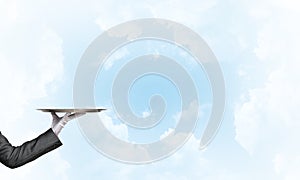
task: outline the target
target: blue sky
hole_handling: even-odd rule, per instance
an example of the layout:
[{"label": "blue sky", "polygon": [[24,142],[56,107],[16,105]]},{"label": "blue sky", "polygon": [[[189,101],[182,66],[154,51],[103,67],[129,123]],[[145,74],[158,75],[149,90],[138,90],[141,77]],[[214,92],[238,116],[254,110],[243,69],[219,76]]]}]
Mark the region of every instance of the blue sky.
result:
[{"label": "blue sky", "polygon": [[[107,1],[37,1],[0,0],[0,64],[1,72],[0,107],[2,112],[1,125],[1,132],[8,137],[11,142],[16,145],[36,136],[49,128],[51,123],[51,115],[35,111],[36,108],[48,106],[67,107],[73,104],[73,82],[77,66],[84,51],[93,40],[104,31],[115,25],[134,19],[149,17],[164,18],[186,25],[199,34],[208,44],[218,59],[222,68],[226,84],[227,106],[222,125],[213,142],[203,151],[198,151],[199,141],[210,112],[211,95],[207,81],[201,67],[195,66],[191,57],[182,57],[182,50],[170,45],[160,42],[149,41],[133,43],[116,52],[108,61],[108,68],[99,73],[95,86],[95,97],[98,106],[111,107],[109,85],[121,65],[135,56],[147,53],[160,53],[172,58],[189,69],[192,77],[196,77],[200,73],[200,79],[195,78],[201,102],[201,115],[193,137],[177,152],[164,160],[146,165],[135,165],[123,164],[109,159],[97,151],[86,141],[75,121],[69,123],[59,136],[64,146],[19,169],[11,170],[0,166],[0,179],[6,179],[126,179],[230,179],[280,179],[288,180],[299,179],[300,158],[298,141],[300,124],[297,111],[300,104],[298,67],[299,63],[298,43],[300,26],[298,22],[300,5],[296,0],[287,0],[239,1],[233,0],[217,1],[174,0],[148,1],[138,1],[130,0],[125,3],[119,0]],[[147,111],[148,99],[152,93],[162,94],[168,104],[168,111],[162,123],[155,129],[144,131],[129,128],[116,118],[113,108],[101,116],[107,128],[115,135],[128,141],[147,142],[156,140],[174,125],[173,119],[179,111],[178,92],[171,82],[159,76],[147,76],[137,81],[129,95],[132,108],[139,116]],[[158,85],[144,88],[150,84]]]},{"label": "blue sky", "polygon": [[[122,47],[113,54],[107,61],[103,68],[99,70],[97,78],[95,82],[95,88],[94,90],[96,105],[101,106],[108,107],[112,112],[110,115],[114,116],[113,120],[116,125],[122,123],[113,112],[116,109],[113,105],[111,92],[113,81],[121,68],[127,63],[140,56],[148,54],[158,54],[166,56],[175,60],[184,67],[191,77],[193,77],[199,94],[199,98],[202,108],[198,110],[202,110],[201,116],[202,126],[205,119],[204,116],[206,113],[206,120],[210,111],[210,106],[212,98],[209,82],[201,66],[194,60],[192,56],[182,49],[171,44],[157,40],[141,40]],[[179,90],[175,83],[166,77],[156,74],[148,74],[136,80],[129,93],[129,103],[134,113],[138,116],[143,117],[150,113],[149,100],[153,95],[158,94],[164,98],[167,108],[167,110],[163,118],[156,128],[151,128],[147,130],[139,129],[128,127],[129,137],[123,140],[139,142],[140,143],[153,142],[159,139],[162,134],[170,128],[174,129],[178,120],[181,110],[181,99]]]}]

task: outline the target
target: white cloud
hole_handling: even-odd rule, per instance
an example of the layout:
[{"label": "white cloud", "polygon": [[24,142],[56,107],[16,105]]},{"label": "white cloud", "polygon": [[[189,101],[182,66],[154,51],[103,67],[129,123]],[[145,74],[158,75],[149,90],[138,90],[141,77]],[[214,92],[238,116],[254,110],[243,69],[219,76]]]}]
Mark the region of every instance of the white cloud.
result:
[{"label": "white cloud", "polygon": [[[12,127],[16,125],[12,123],[23,115],[23,111],[27,104],[28,106],[32,100],[46,96],[48,90],[52,88],[51,84],[62,77],[63,69],[62,41],[58,35],[52,30],[48,28],[39,28],[39,34],[29,34],[23,39],[17,40],[13,43],[19,44],[19,41],[22,45],[27,39],[31,39],[34,43],[29,42],[25,45],[21,47],[16,46],[12,54],[10,49],[1,48],[0,53],[1,74],[0,79],[4,86],[0,90],[1,100],[0,107],[3,111],[2,116],[7,126],[2,128],[9,129],[13,129]],[[6,36],[18,36],[18,32],[12,30],[10,33],[6,33]],[[0,46],[3,46],[8,43],[5,41],[1,41]]]},{"label": "white cloud", "polygon": [[299,169],[300,165],[300,157],[298,154],[297,156],[286,154],[276,154],[276,155],[273,160],[274,164],[274,168],[277,175],[278,176],[285,180],[294,180],[299,179],[300,175]]},{"label": "white cloud", "polygon": [[116,61],[120,60],[125,57],[125,56],[129,54],[129,53],[128,49],[123,47],[124,48],[119,49],[115,52],[113,54],[109,59],[109,61],[108,59],[104,65],[104,69],[106,70],[109,70],[113,65]]},{"label": "white cloud", "polygon": [[[298,68],[299,64],[299,58],[297,45],[300,39],[298,32],[300,29],[299,25],[293,23],[296,17],[290,16],[291,21],[284,18],[275,19],[265,25],[259,34],[258,39],[258,46],[255,50],[255,52],[260,61],[265,62],[257,69],[264,68],[267,76],[265,84],[261,87],[250,89],[245,93],[247,98],[242,98],[242,103],[237,106],[236,113],[236,117],[237,135],[237,139],[242,138],[248,138],[241,141],[243,143],[252,143],[255,139],[259,139],[256,134],[264,129],[263,126],[271,127],[275,126],[292,128],[293,127],[298,127],[299,123],[294,120],[300,117],[297,113],[297,108],[300,104],[300,97],[297,92],[299,92],[300,88],[298,84],[299,78]],[[277,27],[278,21],[282,23],[283,27]],[[251,76],[256,76],[252,72]]]},{"label": "white cloud", "polygon": [[[298,109],[299,105],[299,82],[299,75],[297,67],[299,67],[298,43],[300,39],[298,34],[299,28],[297,13],[300,4],[295,0],[274,0],[248,2],[251,17],[250,24],[257,20],[258,26],[263,26],[258,32],[258,45],[254,51],[261,63],[261,68],[266,68],[267,80],[264,85],[247,90],[237,106],[235,111],[236,139],[247,151],[252,153],[252,157],[260,162],[271,162],[274,171],[279,179],[297,179],[299,166],[299,146],[296,146],[299,135]],[[53,87],[57,79],[61,78],[63,65],[62,40],[56,32],[44,21],[43,12],[30,12],[34,9],[41,11],[32,1],[29,8],[16,1],[2,1],[0,3],[0,63],[1,73],[0,80],[2,84],[0,91],[0,108],[2,108],[1,129],[13,141],[21,142],[28,138],[36,136],[39,132],[39,126],[30,122],[36,122],[32,116],[25,118],[31,121],[23,121],[25,108],[32,105],[30,101],[47,95],[48,89]],[[227,166],[221,160],[213,162],[198,150],[199,141],[193,137],[181,150],[165,160],[157,163],[143,166],[132,166],[115,163],[104,157],[99,161],[92,163],[93,173],[100,178],[107,177],[121,179],[137,179],[141,177],[161,179],[171,178],[182,179],[251,179],[248,171],[244,173]],[[130,1],[126,3],[116,0],[114,1],[99,1],[92,3],[93,7],[89,7],[89,1],[85,8],[98,15],[96,22],[102,30],[125,21],[143,17],[154,17],[167,18],[187,25],[193,29],[209,22],[219,23],[227,18],[212,22],[207,16],[219,17],[213,11],[207,11],[216,6],[216,1],[154,1]],[[6,179],[67,179],[66,172],[72,166],[60,156],[59,150],[19,169],[13,170],[0,167],[0,179]],[[108,128],[118,136],[127,137],[126,127],[113,124],[111,117],[107,115],[103,115]],[[250,47],[249,38],[237,37],[239,45],[245,50]],[[241,78],[248,78],[254,76],[256,72],[247,71],[247,64],[240,72]],[[59,1],[58,11],[65,12],[70,2],[63,4]],[[53,13],[54,21],[62,21],[57,14]],[[256,29],[250,29],[251,33],[256,37]],[[281,13],[273,12],[274,7]],[[45,3],[45,8],[52,3]],[[70,23],[77,22],[74,18]],[[94,165],[102,168],[97,170]],[[67,11],[69,15],[74,11]],[[92,157],[93,162],[97,157]],[[238,2],[236,8],[240,8]],[[226,13],[232,13],[229,9]],[[41,172],[35,175],[36,171]],[[72,170],[72,174],[77,172]]]},{"label": "white cloud", "polygon": [[16,1],[13,0],[9,1],[1,0],[0,3],[0,29],[2,30],[12,25],[16,22],[16,18],[17,19],[19,14],[18,13],[18,9]]},{"label": "white cloud", "polygon": [[[92,163],[92,167],[95,167],[94,171],[90,172],[97,174],[94,178],[109,177],[112,179],[139,179],[141,176],[145,179],[166,179],[170,178],[175,180],[190,179],[218,180],[227,179],[235,180],[242,179],[251,179],[244,176],[236,170],[228,168],[219,164],[219,161],[212,161],[204,157],[204,151],[199,151],[198,149],[200,141],[193,136],[189,140],[181,149],[171,156],[161,161],[145,165],[131,165],[123,164],[111,161],[103,157],[101,160],[94,160]],[[98,170],[101,169],[101,173],[97,173]],[[120,174],[115,172],[117,171],[122,173]]]},{"label": "white cloud", "polygon": [[[0,1],[0,27],[1,31],[0,38],[0,81],[2,85],[0,89],[1,131],[9,140],[15,146],[22,144],[26,141],[36,137],[45,130],[50,127],[51,122],[40,120],[41,116],[37,115],[33,115],[27,110],[34,111],[35,106],[32,102],[42,97],[46,97],[51,89],[55,88],[55,84],[62,78],[63,72],[63,62],[64,58],[63,54],[62,39],[53,29],[40,21],[36,21],[39,17],[38,15],[27,11],[29,7],[23,6],[19,1]],[[66,171],[70,166],[64,159],[57,150],[46,155],[20,168],[12,170],[2,166],[0,168],[0,179],[68,179]],[[49,126],[41,126],[46,124]]]},{"label": "white cloud", "polygon": [[47,180],[58,179],[67,180],[68,178],[66,172],[70,167],[71,167],[69,163],[62,158],[58,151],[55,151],[50,154],[46,155],[48,157],[42,157],[24,166],[20,167],[16,169],[0,168],[0,170],[1,176],[0,174],[1,179],[15,180],[28,179],[42,179]]},{"label": "white cloud", "polygon": [[[203,1],[198,1],[196,2],[192,0],[182,1],[178,0],[150,1],[136,1],[132,0],[128,1],[124,4],[124,2],[120,0],[115,0],[111,1],[101,2],[93,4],[95,9],[96,9],[98,16],[95,22],[97,23],[102,30],[106,30],[111,27],[120,23],[125,22],[129,20],[140,18],[151,17],[164,18],[173,20],[182,23],[191,27],[195,27],[200,24],[205,24],[208,20],[204,15],[209,9],[213,8],[216,4],[216,0],[210,1],[207,0]],[[111,10],[114,9],[113,16]]]},{"label": "white cloud", "polygon": [[299,11],[300,7],[300,2],[297,0],[275,0],[273,3],[280,8],[283,8],[288,10],[288,11],[292,10],[295,11]]},{"label": "white cloud", "polygon": [[112,116],[113,116],[110,110],[106,110],[106,111],[99,114],[99,116],[102,122],[109,132],[115,136],[116,137],[125,141],[128,141],[128,130],[126,125],[124,124],[114,124]]},{"label": "white cloud", "polygon": [[[299,78],[300,76],[298,68],[300,66],[298,48],[300,24],[297,20],[299,17],[299,13],[293,10],[300,9],[298,2],[294,4],[290,1],[276,1],[273,3],[268,1],[270,8],[265,5],[266,10],[273,16],[265,17],[254,16],[265,24],[258,29],[257,46],[254,51],[260,64],[257,68],[259,70],[263,69],[265,73],[266,77],[258,77],[266,80],[263,85],[258,87],[247,89],[244,93],[235,109],[235,116],[236,138],[237,142],[256,159],[259,159],[259,162],[273,165],[273,169],[272,174],[278,179],[298,179],[300,175],[295,169],[299,169],[300,160],[298,154],[300,147],[296,141],[300,135],[299,130],[300,126],[298,109],[300,105],[300,96],[298,92],[300,91]],[[257,76],[256,72],[249,72],[248,76]],[[266,171],[270,167],[265,167]],[[242,80],[246,77],[241,76]]]},{"label": "white cloud", "polygon": [[145,111],[142,113],[142,117],[145,118],[149,116],[150,114],[150,112],[149,111]]},{"label": "white cloud", "polygon": [[163,133],[160,137],[160,141],[161,140],[166,137],[174,131],[174,129],[172,128],[168,128],[168,130]]}]

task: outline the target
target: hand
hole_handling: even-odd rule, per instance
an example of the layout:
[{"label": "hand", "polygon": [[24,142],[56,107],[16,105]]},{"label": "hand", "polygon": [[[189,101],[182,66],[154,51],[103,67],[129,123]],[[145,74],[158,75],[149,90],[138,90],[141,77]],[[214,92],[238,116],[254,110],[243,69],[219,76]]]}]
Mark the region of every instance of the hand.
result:
[{"label": "hand", "polygon": [[53,118],[51,127],[53,131],[56,135],[58,135],[64,126],[71,120],[79,117],[84,115],[85,114],[87,113],[81,112],[71,113],[69,112],[64,115],[65,116],[59,117],[55,112],[51,112],[52,118]]}]

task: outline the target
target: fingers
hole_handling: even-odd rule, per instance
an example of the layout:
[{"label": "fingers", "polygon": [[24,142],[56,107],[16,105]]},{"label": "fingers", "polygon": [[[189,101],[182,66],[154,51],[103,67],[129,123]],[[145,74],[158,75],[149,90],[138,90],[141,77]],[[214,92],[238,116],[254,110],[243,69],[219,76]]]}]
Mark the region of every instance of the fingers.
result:
[{"label": "fingers", "polygon": [[55,112],[51,112],[52,117],[55,119],[59,119],[59,117]]},{"label": "fingers", "polygon": [[67,119],[70,118],[71,114],[71,112],[67,112],[63,117],[63,119]]},{"label": "fingers", "polygon": [[51,126],[56,135],[58,135],[60,132],[68,122],[69,121],[76,118],[80,117],[86,114],[85,112],[76,112],[70,113],[72,112],[68,112],[63,116],[62,117],[56,116],[58,115],[54,112],[51,112],[51,114],[53,117],[52,126]]},{"label": "fingers", "polygon": [[85,112],[76,112],[67,116],[71,119],[78,118],[86,114]]},{"label": "fingers", "polygon": [[67,122],[73,119],[83,116],[83,115],[87,113],[81,112],[77,112],[73,113],[69,112],[65,114],[62,119],[63,119],[64,122]]},{"label": "fingers", "polygon": [[67,112],[63,117],[59,117],[55,112],[51,112],[51,114],[53,117],[52,127],[53,126],[55,126],[55,124],[60,123],[63,125],[67,124],[67,122],[71,120],[82,116],[86,114],[85,112],[74,112],[76,113]]}]

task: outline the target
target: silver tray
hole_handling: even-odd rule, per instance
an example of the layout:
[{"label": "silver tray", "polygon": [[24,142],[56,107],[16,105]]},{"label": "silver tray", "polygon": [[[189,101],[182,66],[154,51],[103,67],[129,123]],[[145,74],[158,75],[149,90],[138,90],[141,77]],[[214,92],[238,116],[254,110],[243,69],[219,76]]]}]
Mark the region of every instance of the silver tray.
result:
[{"label": "silver tray", "polygon": [[107,109],[99,108],[43,108],[39,109],[36,109],[41,111],[44,112],[56,112],[60,113],[61,111],[61,113],[74,112],[74,113],[77,112],[91,113],[100,112],[104,110],[105,110]]}]

